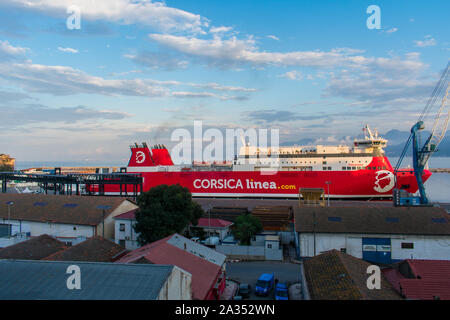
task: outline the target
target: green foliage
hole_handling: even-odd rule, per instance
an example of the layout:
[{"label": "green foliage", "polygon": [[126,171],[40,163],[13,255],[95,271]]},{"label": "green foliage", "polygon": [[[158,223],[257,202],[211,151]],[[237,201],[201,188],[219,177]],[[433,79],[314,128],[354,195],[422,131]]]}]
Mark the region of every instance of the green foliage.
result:
[{"label": "green foliage", "polygon": [[233,230],[233,234],[236,239],[240,240],[240,245],[249,245],[252,238],[255,234],[259,233],[263,230],[262,225],[259,219],[255,217],[250,214],[245,214],[247,215],[242,215],[237,218],[235,222],[235,227]]},{"label": "green foliage", "polygon": [[158,240],[168,236],[174,233],[181,233],[191,222],[194,226],[198,223],[198,219],[203,216],[204,212],[200,205],[192,200],[192,196],[188,189],[178,185],[159,185],[140,195],[137,199],[137,204],[139,208],[136,213],[136,223],[133,228],[139,235],[137,240],[141,246]]},{"label": "green foliage", "polygon": [[4,165],[0,165],[0,172],[13,172],[14,170],[15,169],[11,166]]}]

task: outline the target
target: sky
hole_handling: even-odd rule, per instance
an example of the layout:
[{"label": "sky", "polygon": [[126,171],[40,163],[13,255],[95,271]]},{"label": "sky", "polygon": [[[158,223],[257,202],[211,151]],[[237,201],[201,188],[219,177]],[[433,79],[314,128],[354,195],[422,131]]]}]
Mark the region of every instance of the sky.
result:
[{"label": "sky", "polygon": [[[338,144],[352,141],[366,123],[384,133],[394,129],[407,131],[416,121],[449,59],[450,43],[448,38],[450,1],[350,1],[226,0],[168,0],[164,2],[145,0],[1,0],[0,8],[0,153],[8,153],[19,161],[67,161],[100,160],[127,162],[129,155],[129,145],[135,142],[162,143],[172,146],[171,133],[178,128],[191,128],[195,120],[202,121],[204,128],[280,129],[280,143],[309,140],[324,144]],[[371,4],[380,8],[380,29],[369,29],[367,23],[373,12],[366,13]],[[79,28],[70,28],[77,20],[72,17],[79,10]]]}]

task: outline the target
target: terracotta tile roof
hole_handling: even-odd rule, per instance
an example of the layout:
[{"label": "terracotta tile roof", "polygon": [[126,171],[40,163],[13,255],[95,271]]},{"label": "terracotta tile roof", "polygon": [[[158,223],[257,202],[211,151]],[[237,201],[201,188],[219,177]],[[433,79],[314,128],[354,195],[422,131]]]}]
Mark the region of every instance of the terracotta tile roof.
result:
[{"label": "terracotta tile roof", "polygon": [[382,272],[387,276],[387,278],[403,297],[408,299],[431,300],[438,298],[442,300],[450,300],[450,261],[446,260],[417,260],[407,259],[397,264],[391,269]]},{"label": "terracotta tile roof", "polygon": [[111,241],[103,238],[100,236],[94,236],[76,245],[55,253],[42,260],[57,261],[76,261],[99,262],[111,262],[116,260],[127,253],[126,249]]},{"label": "terracotta tile roof", "polygon": [[11,259],[34,260],[39,260],[44,258],[56,252],[63,250],[67,248],[64,243],[59,241],[52,237],[46,234],[40,236],[0,249],[0,259]]},{"label": "terracotta tile roof", "polygon": [[367,272],[367,268],[371,264],[362,260],[336,250],[331,250],[315,257],[304,261],[305,275],[310,295],[313,300],[381,300],[402,299],[399,295],[392,287],[389,282],[382,277],[381,290],[369,290],[366,284],[368,276]]},{"label": "terracotta tile roof", "polygon": [[131,220],[135,220],[135,214],[138,209],[135,209],[128,212],[115,216],[114,219],[120,219]]},{"label": "terracotta tile roof", "polygon": [[207,297],[210,290],[215,284],[217,278],[221,271],[221,266],[211,262],[194,254],[179,248],[167,242],[175,236],[182,237],[179,235],[175,234],[155,242],[151,243],[133,251],[117,261],[117,263],[144,263],[163,264],[174,265],[192,274],[192,293],[193,299],[203,300]]},{"label": "terracotta tile roof", "polygon": [[105,218],[121,204],[128,199],[121,197],[99,197],[77,196],[50,195],[36,194],[0,194],[0,218],[8,219],[8,207],[6,203],[10,201],[14,202],[11,212],[11,219],[30,221],[61,223],[84,225],[97,225],[102,222],[103,212],[100,206],[110,206],[110,209],[105,210]]},{"label": "terracotta tile roof", "polygon": [[418,208],[410,207],[391,207],[387,208],[381,207],[362,208],[354,207],[300,207],[294,208],[295,230],[298,232],[310,233],[310,232],[333,233],[403,234],[426,235],[450,235],[450,218],[444,209],[435,207]]},{"label": "terracotta tile roof", "polygon": [[221,219],[215,218],[208,219],[210,218],[199,218],[197,226],[200,227],[208,227],[221,228],[225,228],[230,226],[234,223],[232,222]]}]

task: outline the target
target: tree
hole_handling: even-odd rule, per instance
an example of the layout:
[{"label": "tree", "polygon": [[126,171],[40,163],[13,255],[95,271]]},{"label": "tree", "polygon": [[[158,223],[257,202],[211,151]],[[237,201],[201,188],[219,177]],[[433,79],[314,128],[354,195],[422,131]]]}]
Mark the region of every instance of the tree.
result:
[{"label": "tree", "polygon": [[262,225],[259,219],[255,217],[250,214],[241,215],[236,219],[235,223],[235,227],[233,231],[233,235],[240,240],[241,245],[250,245],[250,242],[253,236],[263,230]]},{"label": "tree", "polygon": [[192,200],[192,196],[188,189],[178,185],[160,185],[152,188],[147,192],[142,193],[137,199],[137,204],[139,208],[136,213],[136,223],[133,228],[139,235],[137,240],[141,246],[161,239],[175,233],[180,233],[190,224],[196,225],[199,218],[203,216],[204,212],[201,206]]}]

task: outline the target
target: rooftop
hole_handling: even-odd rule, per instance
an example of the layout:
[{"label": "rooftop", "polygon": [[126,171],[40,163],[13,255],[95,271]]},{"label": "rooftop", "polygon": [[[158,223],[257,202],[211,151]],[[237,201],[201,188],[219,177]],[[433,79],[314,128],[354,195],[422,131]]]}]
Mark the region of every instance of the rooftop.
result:
[{"label": "rooftop", "polygon": [[59,261],[77,261],[100,262],[112,262],[116,260],[126,253],[126,249],[111,241],[103,238],[100,236],[94,236],[76,245],[55,253],[45,258],[44,260]]},{"label": "rooftop", "polygon": [[68,277],[66,270],[74,262],[46,261],[4,260],[0,260],[0,274],[8,274],[8,277],[0,277],[0,300],[156,300],[174,266],[143,264],[126,264],[83,262],[77,262],[82,275],[81,290],[69,290],[66,285]]},{"label": "rooftop", "polygon": [[217,218],[210,218],[212,219],[206,218],[200,218],[198,221],[197,227],[205,227],[222,228],[226,228],[234,224],[233,223],[233,222]]},{"label": "rooftop", "polygon": [[315,257],[304,261],[305,275],[310,296],[314,300],[382,300],[401,299],[400,295],[392,288],[391,284],[382,277],[381,286],[381,290],[371,290],[367,288],[367,269],[371,264],[362,260],[336,250],[330,250]]},{"label": "rooftop", "polygon": [[0,249],[0,259],[10,259],[33,260],[39,260],[44,258],[59,251],[63,250],[67,248],[64,243],[59,241],[52,237],[46,234],[40,236]]},{"label": "rooftop", "polygon": [[388,208],[380,207],[361,208],[355,207],[299,207],[301,208],[294,208],[295,231],[300,232],[309,233],[313,232],[326,233],[339,233],[396,234],[435,235],[450,235],[450,218],[444,209],[435,207],[415,208],[417,207],[392,207]]},{"label": "rooftop", "polygon": [[192,292],[193,298],[203,300],[215,283],[217,277],[221,271],[221,268],[225,260],[225,256],[215,251],[200,244],[194,242],[178,234],[175,234],[158,241],[151,243],[133,251],[117,261],[119,263],[143,263],[166,264],[172,264],[192,274]]},{"label": "rooftop", "polygon": [[73,224],[80,225],[98,225],[103,220],[103,210],[106,217],[125,201],[129,199],[121,197],[98,197],[76,196],[53,195],[35,194],[4,194],[0,193],[0,218],[8,219],[8,207],[7,202],[15,202],[11,209],[11,220],[19,220],[45,222]]},{"label": "rooftop", "polygon": [[408,259],[397,264],[390,268],[382,271],[385,276],[402,296],[408,299],[429,300],[437,299],[450,300],[450,261],[446,260],[418,260]]}]

